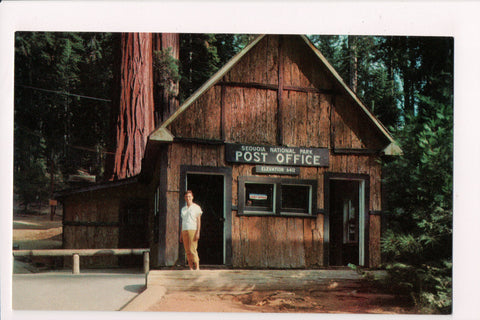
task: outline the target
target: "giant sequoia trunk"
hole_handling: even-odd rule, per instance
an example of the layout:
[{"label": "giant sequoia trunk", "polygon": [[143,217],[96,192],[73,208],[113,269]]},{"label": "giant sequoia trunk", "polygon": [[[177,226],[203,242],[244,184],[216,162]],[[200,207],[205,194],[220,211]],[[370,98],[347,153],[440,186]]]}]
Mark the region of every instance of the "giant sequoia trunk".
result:
[{"label": "giant sequoia trunk", "polygon": [[127,178],[139,174],[141,170],[141,164],[148,136],[154,129],[153,73],[152,66],[152,34],[148,33],[124,33],[121,37],[121,52],[120,97],[118,118],[116,128],[116,145],[115,160],[113,174],[113,179],[118,179]]},{"label": "giant sequoia trunk", "polygon": [[[179,104],[178,96],[179,90],[179,86],[178,81],[174,82],[170,81],[162,86],[159,85],[158,77],[160,77],[159,73],[154,73],[154,83],[156,84],[155,91],[155,115],[156,125],[157,125],[165,120],[178,108]],[[170,50],[170,55],[177,60],[179,59],[180,45],[179,33],[161,33],[159,34],[154,34],[153,39],[153,45],[154,51]]]}]

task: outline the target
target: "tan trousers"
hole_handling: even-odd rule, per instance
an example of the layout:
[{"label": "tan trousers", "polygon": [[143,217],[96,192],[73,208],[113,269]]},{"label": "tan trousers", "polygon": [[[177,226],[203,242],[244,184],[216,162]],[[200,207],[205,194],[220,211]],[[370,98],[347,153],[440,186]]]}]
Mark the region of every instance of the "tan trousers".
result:
[{"label": "tan trousers", "polygon": [[182,231],[182,238],[185,251],[189,265],[189,266],[194,268],[199,266],[199,257],[197,251],[198,244],[198,240],[195,241],[194,238],[196,231],[197,230],[186,230]]}]

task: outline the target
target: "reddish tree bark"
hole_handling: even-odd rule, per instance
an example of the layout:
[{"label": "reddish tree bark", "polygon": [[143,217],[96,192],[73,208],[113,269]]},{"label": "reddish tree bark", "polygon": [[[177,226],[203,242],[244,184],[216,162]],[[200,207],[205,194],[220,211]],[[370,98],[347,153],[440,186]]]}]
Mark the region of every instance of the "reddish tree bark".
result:
[{"label": "reddish tree bark", "polygon": [[119,110],[116,128],[116,149],[113,175],[113,179],[121,179],[130,177],[139,174],[141,170],[141,164],[148,136],[154,129],[153,73],[152,66],[152,34],[148,33],[125,33],[121,35],[121,54],[120,93]]},{"label": "reddish tree bark", "polygon": [[[169,88],[155,87],[155,111],[156,125],[157,125],[167,119],[179,106],[178,95],[179,86],[178,82],[172,83]],[[154,34],[153,39],[153,43],[154,51],[159,51],[171,48],[171,56],[176,59],[179,60],[180,44],[180,38],[178,33],[161,33],[159,34]],[[154,80],[155,80],[158,75],[154,74]]]}]

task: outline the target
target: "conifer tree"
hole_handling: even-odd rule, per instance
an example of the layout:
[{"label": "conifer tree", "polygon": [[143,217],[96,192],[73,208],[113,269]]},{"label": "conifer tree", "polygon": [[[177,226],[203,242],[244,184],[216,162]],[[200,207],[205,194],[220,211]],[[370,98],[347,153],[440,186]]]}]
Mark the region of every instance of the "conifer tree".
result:
[{"label": "conifer tree", "polygon": [[123,33],[121,37],[120,92],[118,119],[116,126],[116,146],[115,161],[113,175],[113,179],[121,179],[131,177],[140,173],[142,160],[148,136],[155,129],[154,116],[153,87],[152,33]]},{"label": "conifer tree", "polygon": [[179,62],[180,46],[180,37],[178,33],[153,34],[153,56],[154,88],[155,112],[155,121],[157,125],[163,121],[177,109],[179,105],[179,92],[180,70]]},{"label": "conifer tree", "polygon": [[15,67],[14,151],[15,168],[14,175],[15,191],[26,205],[30,202],[44,199],[51,194],[51,185],[58,182],[60,177],[54,178],[68,167],[64,160],[67,153],[67,146],[71,140],[71,131],[74,121],[71,114],[78,104],[78,100],[68,93],[77,90],[79,83],[78,73],[83,54],[83,45],[81,37],[76,33],[20,32],[16,34]]}]

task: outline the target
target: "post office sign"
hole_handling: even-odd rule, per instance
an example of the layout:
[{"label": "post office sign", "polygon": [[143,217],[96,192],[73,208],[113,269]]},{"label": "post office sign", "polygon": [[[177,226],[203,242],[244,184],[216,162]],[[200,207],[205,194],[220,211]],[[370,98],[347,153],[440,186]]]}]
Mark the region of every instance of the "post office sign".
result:
[{"label": "post office sign", "polygon": [[325,167],[329,167],[329,150],[326,148],[313,148],[291,147],[269,146],[248,145],[238,144],[225,144],[225,156],[227,162],[239,163],[262,164],[268,164],[286,166],[296,166]]}]

